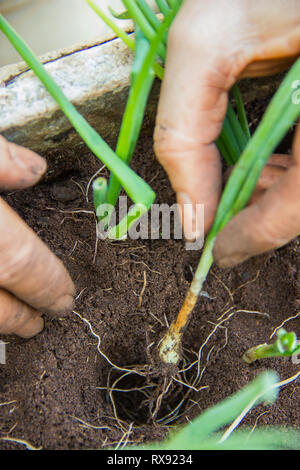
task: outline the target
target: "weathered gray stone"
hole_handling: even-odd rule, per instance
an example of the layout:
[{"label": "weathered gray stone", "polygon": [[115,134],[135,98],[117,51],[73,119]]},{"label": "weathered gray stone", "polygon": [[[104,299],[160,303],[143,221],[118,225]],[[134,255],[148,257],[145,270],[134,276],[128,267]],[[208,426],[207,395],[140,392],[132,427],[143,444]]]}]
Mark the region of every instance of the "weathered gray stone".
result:
[{"label": "weathered gray stone", "polygon": [[[100,134],[109,141],[114,140],[118,133],[128,91],[130,73],[133,57],[131,52],[118,38],[99,45],[90,45],[61,57],[52,59],[47,58],[45,66],[51,75],[67,96]],[[10,140],[19,143],[35,150],[42,151],[62,145],[72,145],[81,141],[55,102],[32,71],[27,70],[23,63],[15,66],[2,68],[0,87],[0,133]]]}]

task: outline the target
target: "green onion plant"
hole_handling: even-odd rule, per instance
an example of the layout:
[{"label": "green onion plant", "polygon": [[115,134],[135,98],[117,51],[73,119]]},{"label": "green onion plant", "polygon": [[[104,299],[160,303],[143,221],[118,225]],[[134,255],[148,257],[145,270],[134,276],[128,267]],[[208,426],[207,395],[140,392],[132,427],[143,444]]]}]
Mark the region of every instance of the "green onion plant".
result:
[{"label": "green onion plant", "polygon": [[[132,19],[134,23],[134,35],[125,32],[92,0],[85,0],[99,16],[134,53],[129,94],[115,150],[111,148],[80,114],[54,81],[29,47],[1,14],[0,29],[41,81],[89,148],[106,166],[110,172],[109,182],[104,178],[96,178],[93,183],[94,206],[99,221],[109,227],[111,216],[109,209],[104,216],[100,210],[103,205],[110,207],[116,205],[122,187],[134,204],[120,223],[109,230],[109,239],[122,239],[129,229],[151,206],[155,199],[155,194],[147,183],[140,178],[129,166],[140,132],[150,91],[155,78],[163,79],[169,28],[181,6],[182,0],[155,0],[161,15],[157,17],[144,0],[123,0],[125,11],[120,14],[110,9],[110,13],[118,19]],[[235,165],[221,198],[213,225],[207,237],[200,261],[180,312],[160,343],[159,354],[163,363],[177,364],[181,358],[181,338],[213,262],[213,247],[217,235],[233,216],[245,207],[251,196],[261,172],[268,159],[300,114],[300,105],[292,102],[293,83],[300,77],[300,60],[298,60],[288,73],[272,100],[255,133],[251,137],[241,95],[236,84],[231,91],[231,98],[222,130],[216,143],[222,156],[229,166]],[[175,434],[166,442],[145,447],[149,449],[275,449],[283,447],[288,433],[278,430],[273,431],[257,430],[253,433],[243,432],[231,433],[249,410],[259,402],[269,400],[274,401],[276,397],[276,375],[270,372],[262,375],[244,389],[216,406],[208,409],[191,423]],[[296,335],[280,329],[275,344],[256,346],[245,353],[244,360],[250,362],[263,357],[286,356],[299,352]],[[290,448],[299,448],[299,435],[290,431],[288,435]],[[220,428],[235,420],[227,433],[221,435]]]},{"label": "green onion plant", "polygon": [[68,118],[83,140],[97,157],[103,162],[112,173],[116,175],[126,192],[133,202],[143,208],[144,212],[150,208],[155,199],[155,194],[149,186],[134,172],[130,168],[110,147],[89,124],[77,110],[73,104],[68,99],[49,74],[29,47],[11,26],[1,14],[0,16],[0,28],[21,56],[45,86],[48,91],[56,101],[64,113]]}]

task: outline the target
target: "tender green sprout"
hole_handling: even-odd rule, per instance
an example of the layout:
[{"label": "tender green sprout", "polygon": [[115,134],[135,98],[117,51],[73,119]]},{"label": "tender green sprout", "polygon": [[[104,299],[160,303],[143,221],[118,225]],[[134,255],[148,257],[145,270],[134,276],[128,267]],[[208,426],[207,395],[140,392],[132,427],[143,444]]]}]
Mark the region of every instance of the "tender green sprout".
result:
[{"label": "tender green sprout", "polygon": [[284,357],[296,355],[300,353],[300,344],[298,344],[296,334],[293,332],[288,332],[282,328],[277,331],[277,337],[276,341],[272,344],[261,344],[257,346],[250,348],[243,356],[243,360],[248,363],[251,363],[259,359],[274,357]]},{"label": "tender green sprout", "polygon": [[98,207],[107,202],[107,183],[106,178],[102,177],[99,177],[94,180],[92,185],[93,193],[94,205],[96,210],[96,212]]},{"label": "tender green sprout", "polygon": [[295,353],[296,348],[297,344],[297,337],[295,333],[293,332],[286,332],[286,330],[282,328],[277,332],[277,336],[276,347],[280,353],[284,354],[285,353],[291,353],[291,354]]}]

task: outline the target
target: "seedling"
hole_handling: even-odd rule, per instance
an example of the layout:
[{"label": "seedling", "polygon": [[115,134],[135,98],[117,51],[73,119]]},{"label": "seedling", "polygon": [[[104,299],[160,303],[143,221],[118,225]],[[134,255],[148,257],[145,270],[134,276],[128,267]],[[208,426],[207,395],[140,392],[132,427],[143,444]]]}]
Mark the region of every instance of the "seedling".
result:
[{"label": "seedling", "polygon": [[[111,172],[109,183],[103,178],[98,178],[93,182],[94,203],[98,219],[109,227],[111,213],[104,215],[97,210],[107,203],[115,205],[122,186],[134,202],[134,206],[117,227],[111,227],[110,238],[121,238],[143,213],[149,209],[156,196],[149,186],[128,167],[139,135],[149,93],[155,77],[163,78],[163,69],[160,61],[165,61],[168,30],[183,0],[155,0],[164,18],[161,22],[143,0],[122,0],[126,10],[117,18],[132,18],[135,22],[135,40],[118,27],[92,0],[85,0],[135,53],[129,96],[115,153],[90,126],[68,100],[26,44],[0,14],[0,28],[46,87],[88,146]],[[220,152],[229,165],[236,165],[227,184],[218,209],[213,227],[207,238],[201,259],[182,309],[160,345],[160,356],[163,362],[177,364],[181,356],[181,338],[213,261],[212,251],[216,236],[229,220],[246,205],[253,191],[260,173],[270,155],[300,113],[300,106],[292,103],[291,94],[292,84],[300,75],[300,60],[291,70],[273,100],[255,134],[251,137],[240,93],[236,85],[231,91],[237,110],[237,115],[230,103],[221,134],[217,142]],[[257,431],[249,438],[249,434],[241,433],[231,436],[232,432],[249,410],[259,402],[267,400],[274,401],[278,387],[275,374],[269,373],[258,378],[243,390],[216,406],[207,410],[191,424],[172,436],[168,442],[149,447],[157,449],[242,449],[249,448],[266,449],[281,448],[287,435],[286,430],[273,432]],[[295,354],[299,349],[294,334],[279,330],[278,339],[274,345],[260,345],[246,353],[248,362],[264,357]],[[299,435],[292,432],[288,434],[292,448],[299,448]],[[220,434],[219,429],[234,420],[225,434]]]},{"label": "seedling", "polygon": [[251,363],[259,359],[274,357],[282,357],[295,356],[300,353],[300,345],[294,332],[288,332],[282,328],[277,331],[277,340],[272,344],[261,344],[257,346],[250,348],[243,356],[244,362]]},{"label": "seedling", "polygon": [[[226,161],[229,165],[236,165],[227,184],[221,199],[213,226],[208,236],[198,267],[184,303],[175,322],[171,326],[160,345],[159,353],[163,362],[177,364],[180,359],[181,336],[187,324],[207,276],[213,261],[212,253],[215,239],[217,235],[233,216],[245,207],[251,196],[261,172],[271,154],[300,114],[300,106],[293,103],[292,96],[293,84],[299,75],[300,71],[300,61],[298,61],[291,70],[273,99],[264,116],[260,125],[252,138],[251,137],[244,107],[238,87],[234,86],[231,92],[236,104],[237,116],[230,103],[221,133],[217,141],[218,148]],[[131,18],[135,20],[145,37],[150,42],[154,40],[159,22],[144,0],[122,0],[127,10],[116,18]],[[182,1],[173,0],[172,2],[156,1],[162,15],[168,15],[174,6],[179,7]],[[163,61],[166,56],[167,35],[165,35],[158,51],[160,57]],[[86,0],[93,7],[95,11],[99,10],[92,0]],[[101,16],[105,22],[105,15],[102,11]]]}]

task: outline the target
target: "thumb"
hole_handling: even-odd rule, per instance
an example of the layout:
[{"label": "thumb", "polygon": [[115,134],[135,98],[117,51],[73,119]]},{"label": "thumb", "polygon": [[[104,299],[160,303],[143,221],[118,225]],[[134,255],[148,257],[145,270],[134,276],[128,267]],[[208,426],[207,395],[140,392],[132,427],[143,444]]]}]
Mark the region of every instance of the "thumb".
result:
[{"label": "thumb", "polygon": [[0,135],[0,190],[17,189],[22,189],[34,185],[39,180],[46,170],[46,161],[41,157],[32,151],[10,142],[7,141]]},{"label": "thumb", "polygon": [[[197,226],[196,213],[196,204],[204,204],[205,225],[204,229],[206,233],[213,221],[220,195],[222,182],[221,173],[221,161],[215,142],[221,131],[224,118],[226,114],[228,99],[227,91],[232,87],[234,81],[229,72],[229,64],[218,46],[214,47],[205,29],[202,36],[201,30],[197,31],[197,42],[193,41],[193,35],[187,34],[184,29],[186,22],[181,19],[185,12],[184,3],[170,30],[168,40],[168,50],[164,78],[161,89],[154,135],[154,149],[157,157],[167,173],[173,188],[177,195],[177,201],[181,207],[182,221],[186,238],[195,240],[201,233],[202,227]],[[183,205],[189,205],[186,212]]]},{"label": "thumb", "polygon": [[214,250],[214,259],[219,266],[225,268],[238,264],[253,256],[275,249],[286,244],[300,234],[300,213],[299,209],[300,193],[300,125],[298,125],[293,148],[293,164],[274,185],[273,185],[253,204],[248,207],[232,218],[219,235],[216,240]]}]

